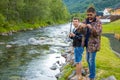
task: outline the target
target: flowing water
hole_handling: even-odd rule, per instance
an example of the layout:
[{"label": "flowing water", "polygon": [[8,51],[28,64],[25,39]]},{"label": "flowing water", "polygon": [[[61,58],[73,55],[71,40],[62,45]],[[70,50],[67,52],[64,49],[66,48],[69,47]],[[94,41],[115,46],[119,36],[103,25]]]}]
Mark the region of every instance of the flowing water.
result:
[{"label": "flowing water", "polygon": [[0,36],[0,80],[56,80],[55,76],[58,72],[59,74],[59,69],[53,70],[50,69],[50,68],[55,62],[59,60],[62,63],[64,63],[64,59],[61,57],[61,53],[64,53],[64,50],[68,48],[65,46],[69,46],[69,42],[66,41],[67,35],[69,31],[69,24],[64,24],[66,25],[52,26],[48,27],[30,31],[20,32],[15,33],[9,36]]}]

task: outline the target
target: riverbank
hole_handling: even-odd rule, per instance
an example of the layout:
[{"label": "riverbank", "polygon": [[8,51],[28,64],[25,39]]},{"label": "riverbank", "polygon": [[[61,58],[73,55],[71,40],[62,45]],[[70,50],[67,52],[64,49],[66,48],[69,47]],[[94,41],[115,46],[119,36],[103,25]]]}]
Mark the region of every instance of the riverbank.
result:
[{"label": "riverbank", "polygon": [[39,28],[41,28],[54,25],[63,24],[67,22],[65,21],[58,21],[60,22],[50,23],[44,23],[44,22],[32,24],[26,23],[12,24],[8,24],[4,25],[7,27],[0,27],[0,35],[6,36],[7,35],[12,35],[10,34],[15,33],[20,31],[33,30]]},{"label": "riverbank", "polygon": [[104,24],[103,25],[103,33],[120,33],[120,19],[118,20],[110,23]]},{"label": "riverbank", "polygon": [[[110,47],[110,42],[108,38],[104,37],[102,37],[101,46],[101,50],[97,53],[96,62],[96,70],[97,68],[96,80],[100,80],[104,78],[106,78],[112,75],[118,80],[120,79],[119,72],[120,74],[120,58],[116,56],[113,52]],[[59,78],[58,80],[67,80],[69,76],[72,72],[73,71],[75,70],[75,66],[74,68],[73,64],[71,64],[67,63],[62,69],[62,74]],[[86,53],[85,51],[83,57],[82,61],[83,67],[85,67],[86,69],[87,65],[85,57],[85,53]],[[69,54],[68,52],[67,54]]]}]

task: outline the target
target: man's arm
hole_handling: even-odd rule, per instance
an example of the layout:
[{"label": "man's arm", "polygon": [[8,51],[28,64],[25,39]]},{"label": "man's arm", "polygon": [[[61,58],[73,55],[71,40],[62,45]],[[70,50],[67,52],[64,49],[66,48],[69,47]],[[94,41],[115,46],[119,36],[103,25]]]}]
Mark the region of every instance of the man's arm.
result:
[{"label": "man's arm", "polygon": [[95,27],[93,27],[90,25],[89,24],[87,25],[90,30],[91,28],[91,33],[97,35],[95,36],[100,36],[102,32],[102,25],[100,21],[96,23],[98,24],[95,25]]}]

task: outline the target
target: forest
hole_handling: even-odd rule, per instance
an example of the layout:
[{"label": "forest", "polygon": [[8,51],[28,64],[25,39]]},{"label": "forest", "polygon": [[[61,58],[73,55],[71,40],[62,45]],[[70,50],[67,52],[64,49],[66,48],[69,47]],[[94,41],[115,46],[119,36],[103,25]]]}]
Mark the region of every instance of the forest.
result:
[{"label": "forest", "polygon": [[25,29],[34,28],[42,27],[50,25],[59,24],[64,23],[68,21],[70,15],[65,5],[62,0],[1,0],[0,5],[0,33],[1,33],[5,32],[4,33],[12,31],[12,32],[21,30]]}]

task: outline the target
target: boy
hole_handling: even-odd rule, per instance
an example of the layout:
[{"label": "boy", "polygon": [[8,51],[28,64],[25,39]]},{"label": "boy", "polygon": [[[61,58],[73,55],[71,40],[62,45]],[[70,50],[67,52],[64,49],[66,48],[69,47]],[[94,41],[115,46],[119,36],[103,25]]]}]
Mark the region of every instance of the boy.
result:
[{"label": "boy", "polygon": [[82,80],[81,70],[82,66],[81,62],[82,58],[82,55],[84,50],[83,45],[84,47],[84,34],[83,27],[84,29],[84,24],[81,24],[80,26],[79,18],[73,18],[73,23],[74,27],[73,34],[72,31],[69,35],[70,38],[73,39],[74,55],[75,56],[76,68],[76,76],[74,78],[76,79],[77,77],[77,80]]}]

